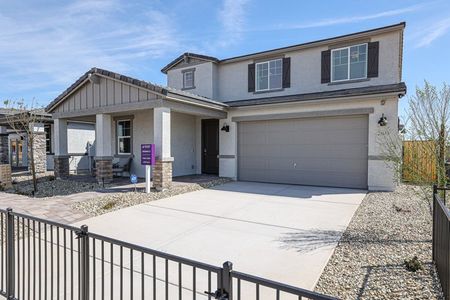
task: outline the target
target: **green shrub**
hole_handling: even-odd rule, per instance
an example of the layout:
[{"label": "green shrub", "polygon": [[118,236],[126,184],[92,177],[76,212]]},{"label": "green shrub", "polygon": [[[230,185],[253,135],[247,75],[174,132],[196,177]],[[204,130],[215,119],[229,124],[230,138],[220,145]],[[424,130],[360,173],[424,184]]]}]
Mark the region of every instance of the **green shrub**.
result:
[{"label": "green shrub", "polygon": [[405,260],[404,263],[407,270],[411,272],[415,272],[419,270],[423,270],[423,268],[422,264],[419,260],[417,256],[414,256],[413,258],[409,260]]},{"label": "green shrub", "polygon": [[115,201],[110,201],[106,203],[102,206],[102,209],[106,210],[110,210],[116,206],[117,202]]}]

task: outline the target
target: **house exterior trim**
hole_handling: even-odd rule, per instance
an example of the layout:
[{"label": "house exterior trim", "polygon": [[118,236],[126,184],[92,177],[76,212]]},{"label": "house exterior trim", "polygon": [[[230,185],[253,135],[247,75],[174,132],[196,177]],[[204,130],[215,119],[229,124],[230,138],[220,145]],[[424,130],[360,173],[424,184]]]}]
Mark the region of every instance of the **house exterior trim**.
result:
[{"label": "house exterior trim", "polygon": [[373,86],[358,88],[334,90],[335,91],[320,92],[304,94],[291,95],[274,97],[270,97],[232,101],[226,102],[230,107],[239,107],[269,104],[285,103],[292,102],[298,102],[327,99],[336,98],[344,98],[356,96],[362,96],[382,94],[396,93],[402,97],[406,92],[406,85],[403,83],[378,86]]},{"label": "house exterior trim", "polygon": [[321,117],[338,116],[370,114],[374,112],[374,108],[357,108],[355,109],[329,110],[323,111],[316,111],[304,112],[290,113],[274,114],[256,115],[233,117],[231,118],[232,122],[251,121],[271,120],[286,119],[312,118]]}]

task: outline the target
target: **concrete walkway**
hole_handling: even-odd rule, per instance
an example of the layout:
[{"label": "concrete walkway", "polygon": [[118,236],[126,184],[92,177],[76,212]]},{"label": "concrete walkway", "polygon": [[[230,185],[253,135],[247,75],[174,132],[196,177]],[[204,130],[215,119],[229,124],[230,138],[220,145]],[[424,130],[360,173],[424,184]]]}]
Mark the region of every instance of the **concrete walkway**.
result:
[{"label": "concrete walkway", "polygon": [[365,195],[365,191],[346,189],[240,182],[232,182],[214,188],[188,193],[127,208],[83,221],[76,225],[87,224],[90,231],[105,235],[180,256],[219,266],[225,261],[232,261],[236,270],[305,288],[312,289],[317,281],[342,234]]}]

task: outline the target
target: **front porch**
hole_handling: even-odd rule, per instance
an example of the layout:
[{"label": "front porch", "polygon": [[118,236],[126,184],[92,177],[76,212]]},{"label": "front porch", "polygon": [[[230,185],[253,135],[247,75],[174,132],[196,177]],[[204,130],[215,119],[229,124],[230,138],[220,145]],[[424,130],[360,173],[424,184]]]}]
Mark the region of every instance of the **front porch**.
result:
[{"label": "front porch", "polygon": [[[55,178],[67,178],[69,174],[69,159],[67,149],[67,122],[74,121],[95,123],[95,141],[88,151],[88,155],[91,162],[91,170],[99,183],[112,183],[114,175],[129,177],[132,173],[141,178],[145,177],[145,166],[141,165],[141,155],[140,150],[142,144],[155,144],[156,164],[151,168],[154,187],[159,190],[168,188],[172,183],[172,177],[198,174],[202,174],[202,170],[218,170],[218,154],[219,119],[226,118],[225,105],[199,96],[180,91],[166,90],[157,86],[103,70],[93,69],[82,77],[47,108],[52,114],[54,121],[55,150],[54,163]],[[212,134],[210,126],[207,134],[203,134],[204,129],[202,125],[205,119],[216,120]],[[215,140],[213,144],[213,152],[205,147],[205,141]],[[216,164],[217,168],[205,168],[205,164]],[[123,168],[128,162],[129,168]],[[115,174],[115,170],[122,171]],[[206,154],[209,159],[204,159]]]}]

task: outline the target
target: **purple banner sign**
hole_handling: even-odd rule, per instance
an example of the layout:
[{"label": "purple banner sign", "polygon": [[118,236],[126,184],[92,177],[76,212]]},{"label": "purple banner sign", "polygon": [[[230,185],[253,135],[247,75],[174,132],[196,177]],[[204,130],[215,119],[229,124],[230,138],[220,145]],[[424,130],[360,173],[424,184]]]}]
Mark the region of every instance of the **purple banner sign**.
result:
[{"label": "purple banner sign", "polygon": [[154,165],[155,163],[155,144],[141,144],[141,165]]}]

